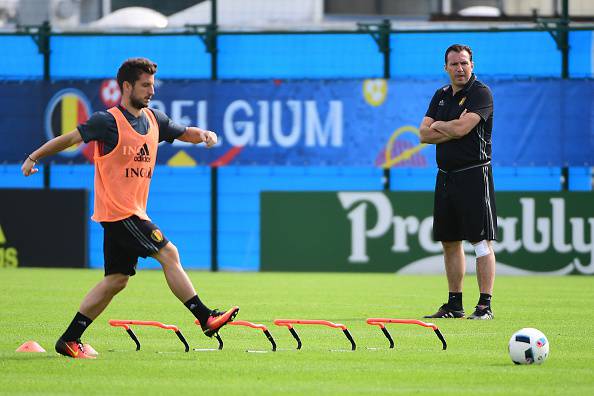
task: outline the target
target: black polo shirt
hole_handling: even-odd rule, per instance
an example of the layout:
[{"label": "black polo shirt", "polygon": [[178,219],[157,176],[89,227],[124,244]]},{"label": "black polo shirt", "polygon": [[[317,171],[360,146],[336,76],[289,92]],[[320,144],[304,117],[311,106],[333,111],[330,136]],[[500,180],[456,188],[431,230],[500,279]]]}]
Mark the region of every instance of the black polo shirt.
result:
[{"label": "black polo shirt", "polygon": [[482,119],[468,134],[459,139],[454,139],[436,145],[436,158],[438,167],[443,170],[450,171],[484,163],[491,161],[491,140],[493,120],[493,100],[490,88],[481,82],[480,82],[473,73],[470,79],[463,89],[452,95],[452,89],[451,85],[444,86],[436,91],[425,115],[437,121],[447,121],[458,119],[464,110],[478,114]]},{"label": "black polo shirt", "polygon": [[[107,154],[113,150],[118,142],[118,133],[116,121],[112,114],[106,111],[97,111],[85,122],[81,124],[77,127],[85,143],[92,141],[98,141],[101,155]],[[171,143],[185,132],[185,127],[175,123],[164,113],[158,110],[149,108],[155,116],[159,129],[159,142],[164,141]],[[117,106],[135,131],[142,135],[147,134],[149,127],[149,121],[143,112],[139,117],[136,117],[121,106]]]}]

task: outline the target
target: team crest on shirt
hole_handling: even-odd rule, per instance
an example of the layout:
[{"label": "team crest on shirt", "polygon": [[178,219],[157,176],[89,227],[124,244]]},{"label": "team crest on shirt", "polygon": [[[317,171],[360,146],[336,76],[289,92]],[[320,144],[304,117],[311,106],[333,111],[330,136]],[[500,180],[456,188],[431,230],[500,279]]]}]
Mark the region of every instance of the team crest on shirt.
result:
[{"label": "team crest on shirt", "polygon": [[154,229],[151,234],[151,238],[156,242],[158,243],[162,242],[164,238],[162,232],[158,229]]},{"label": "team crest on shirt", "polygon": [[460,106],[461,106],[465,103],[466,99],[466,97],[464,97],[460,100],[459,105]]}]

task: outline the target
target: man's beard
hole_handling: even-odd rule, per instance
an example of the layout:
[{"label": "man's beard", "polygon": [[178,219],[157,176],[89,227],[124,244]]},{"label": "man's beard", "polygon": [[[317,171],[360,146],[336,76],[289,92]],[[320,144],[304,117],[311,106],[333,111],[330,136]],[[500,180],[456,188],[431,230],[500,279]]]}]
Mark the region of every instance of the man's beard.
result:
[{"label": "man's beard", "polygon": [[130,97],[130,102],[131,106],[137,109],[141,109],[147,107],[147,103],[146,105],[144,102],[133,96]]}]

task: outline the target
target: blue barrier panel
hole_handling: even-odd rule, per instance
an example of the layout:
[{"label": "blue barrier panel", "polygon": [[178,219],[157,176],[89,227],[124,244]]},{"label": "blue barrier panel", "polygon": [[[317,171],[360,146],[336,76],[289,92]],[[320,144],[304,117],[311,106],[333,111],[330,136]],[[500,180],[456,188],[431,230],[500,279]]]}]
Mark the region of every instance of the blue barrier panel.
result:
[{"label": "blue barrier panel", "polygon": [[[487,32],[483,33],[425,33],[391,34],[391,77],[435,77],[444,76],[445,50],[451,45],[456,43],[468,45],[473,49],[473,58],[477,74],[482,77],[503,76],[559,77],[561,73],[561,58],[554,41],[547,32]],[[510,57],[521,55],[521,61],[510,62]]]},{"label": "blue barrier panel", "polygon": [[493,167],[494,186],[496,191],[561,191],[561,169],[554,167],[525,167],[521,168],[513,167]]},{"label": "blue barrier panel", "polygon": [[33,175],[28,177],[24,177],[21,171],[21,164],[0,164],[0,188],[43,188],[43,175],[44,169],[43,165],[35,166],[39,169],[39,173]]},{"label": "blue barrier panel", "polygon": [[594,77],[594,60],[593,62],[594,52],[593,48],[594,35],[594,31],[571,31],[569,34],[569,44],[570,48],[569,61],[569,75],[573,78],[589,78]]},{"label": "blue barrier panel", "polygon": [[10,36],[2,35],[0,38],[0,46],[2,53],[0,57],[0,78],[5,79],[38,79],[43,77],[43,56],[39,53],[38,48],[31,36]]},{"label": "blue barrier panel", "polygon": [[[493,169],[495,187],[496,191],[561,191],[561,172],[560,168],[554,167],[506,167],[494,166]],[[391,168],[391,184],[390,189],[396,191],[434,191],[437,168],[428,167],[430,168]],[[579,168],[583,174],[583,169],[590,169],[588,168]],[[579,183],[585,183],[581,179]],[[570,175],[570,183],[572,178]]]},{"label": "blue barrier panel", "polygon": [[[223,34],[218,37],[219,55],[219,78],[269,79],[354,78],[383,77],[383,58],[370,34],[338,34]],[[463,32],[459,33],[395,33],[391,35],[391,77],[438,77],[442,75],[444,50],[454,42],[471,45],[475,53],[475,63],[482,76],[547,77],[559,77],[561,72],[561,56],[548,32]],[[146,56],[159,63],[159,78],[211,78],[210,57],[202,40],[196,35],[162,36],[129,36],[125,35],[87,36],[51,36],[51,60],[50,71],[52,79],[113,77],[118,67],[125,58],[136,56]],[[31,36],[5,36],[0,36],[0,46],[6,56],[0,57],[0,75],[2,79],[39,79],[43,77],[43,58]],[[570,76],[575,77],[590,77],[594,76],[592,57],[592,31],[571,31],[569,35],[570,45]],[[522,62],[507,62],[509,54],[522,54]]]},{"label": "blue barrier panel", "polygon": [[[208,168],[176,168],[164,166],[157,166],[153,178],[147,211],[153,222],[162,228],[164,235],[178,247],[184,268],[192,269],[210,269],[210,176]],[[103,230],[101,226],[90,219],[93,211],[94,169],[93,165],[53,165],[51,169],[51,186],[55,188],[85,188],[89,190],[89,264],[90,268],[103,268]],[[139,259],[139,268],[160,268],[159,263],[151,259]]]},{"label": "blue barrier panel", "polygon": [[[210,216],[211,212],[210,181],[210,167],[179,167],[157,166],[152,180],[148,203],[147,212],[153,222],[161,228],[165,236],[178,248],[182,264],[187,269],[210,269],[211,263],[211,231]],[[155,260],[142,260],[142,268],[161,269],[160,264]]]},{"label": "blue barrier panel", "polygon": [[52,40],[51,73],[53,79],[84,78],[115,78],[118,68],[125,59],[133,57],[146,57],[158,64],[158,78],[192,78],[197,79],[210,77],[210,56],[207,52],[203,43],[198,36],[53,36]]},{"label": "blue barrier panel", "polygon": [[390,186],[390,190],[397,191],[434,191],[437,170],[437,166],[430,166],[425,168],[412,168],[400,167],[391,169]]},{"label": "blue barrier panel", "polygon": [[[383,172],[380,168],[365,167],[305,167],[219,167],[219,266],[221,270],[253,271],[259,269],[260,255],[260,191],[377,191],[383,188]],[[206,167],[181,168],[164,166],[158,166],[154,174],[149,201],[148,212],[152,219],[179,248],[183,265],[189,269],[210,269],[210,212],[210,169]],[[57,165],[51,167],[51,188],[84,188],[89,190],[90,210],[88,214],[90,240],[89,247],[90,267],[103,268],[103,255],[102,251],[103,231],[100,225],[90,220],[93,206],[93,165]],[[535,167],[531,168],[493,167],[496,191],[560,191],[561,172],[559,168]],[[391,168],[391,189],[399,191],[433,191],[436,168]],[[40,174],[27,178],[21,177],[18,165],[1,165],[0,170],[0,187],[12,188],[41,187],[43,179]],[[591,173],[589,168],[570,168],[570,190],[591,190]],[[161,268],[157,262],[150,260],[140,260],[140,268]]]},{"label": "blue barrier panel", "polygon": [[289,191],[360,190],[382,190],[382,170],[377,168],[335,167],[224,167],[219,169],[219,269],[224,270],[258,270],[260,254],[260,200],[259,195],[261,191]]},{"label": "blue barrier panel", "polygon": [[569,167],[569,181],[568,186],[570,191],[591,191],[593,188],[593,181],[592,168],[586,167]]},{"label": "blue barrier panel", "polygon": [[306,79],[329,78],[366,78],[383,76],[383,60],[376,44],[369,34],[302,34],[226,35],[222,34],[218,40],[219,57],[218,62],[219,79]]}]

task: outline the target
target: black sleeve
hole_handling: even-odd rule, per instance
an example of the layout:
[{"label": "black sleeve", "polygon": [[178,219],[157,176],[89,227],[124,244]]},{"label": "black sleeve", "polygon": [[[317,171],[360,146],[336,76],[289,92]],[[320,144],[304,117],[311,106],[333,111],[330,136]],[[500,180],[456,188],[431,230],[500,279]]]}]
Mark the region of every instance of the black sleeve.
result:
[{"label": "black sleeve", "polygon": [[115,118],[111,114],[106,111],[99,111],[92,114],[90,118],[85,122],[77,126],[77,128],[86,144],[91,141],[100,141],[105,142],[109,137],[109,131],[115,129],[117,132],[117,128]]},{"label": "black sleeve", "polygon": [[438,104],[442,96],[443,89],[439,88],[435,93],[432,98],[426,113],[425,116],[433,119],[436,120],[436,116]]},{"label": "black sleeve", "polygon": [[171,143],[185,132],[186,128],[183,126],[172,121],[166,114],[159,110],[150,108],[155,116],[159,127],[159,142],[164,141]]},{"label": "black sleeve", "polygon": [[493,101],[492,94],[489,88],[485,86],[482,86],[474,91],[469,98],[466,108],[468,112],[472,112],[478,114],[485,122],[492,115],[493,111]]}]

